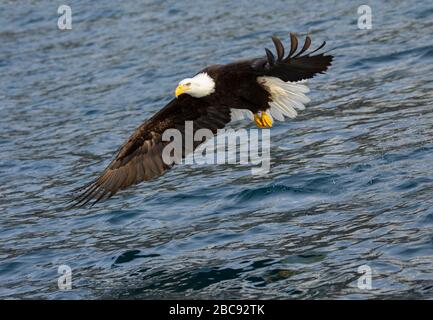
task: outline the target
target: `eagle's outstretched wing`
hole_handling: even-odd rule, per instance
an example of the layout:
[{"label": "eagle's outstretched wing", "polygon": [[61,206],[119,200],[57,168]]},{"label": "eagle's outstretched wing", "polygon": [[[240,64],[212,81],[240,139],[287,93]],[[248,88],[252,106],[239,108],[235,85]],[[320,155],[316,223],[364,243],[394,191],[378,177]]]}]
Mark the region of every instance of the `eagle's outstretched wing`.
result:
[{"label": "eagle's outstretched wing", "polygon": [[298,40],[295,34],[291,33],[290,32],[291,44],[289,53],[285,57],[285,50],[283,45],[279,38],[275,37],[271,37],[276,49],[277,58],[269,49],[265,49],[266,53],[266,58],[260,58],[253,61],[252,66],[258,75],[276,77],[285,82],[289,81],[294,82],[311,78],[320,73],[324,73],[331,64],[333,57],[332,55],[326,55],[323,53],[312,55],[324,47],[327,42],[324,42],[317,48],[309,53],[308,50],[311,44],[311,38],[307,36],[301,49],[297,53],[298,45]]},{"label": "eagle's outstretched wing", "polygon": [[[223,128],[230,120],[230,109],[222,106],[207,105],[197,99],[185,95],[173,100],[151,118],[138,127],[128,140],[123,144],[115,158],[95,181],[77,190],[79,194],[75,197],[73,206],[82,206],[93,200],[93,204],[101,200],[109,198],[118,191],[127,187],[160,176],[173,165],[164,163],[162,155],[163,149],[171,141],[163,141],[162,137],[165,130],[170,129],[177,129],[185,139],[185,121],[193,121],[193,133],[200,129],[209,129],[215,134],[218,128]],[[194,148],[201,144],[195,143]]]}]

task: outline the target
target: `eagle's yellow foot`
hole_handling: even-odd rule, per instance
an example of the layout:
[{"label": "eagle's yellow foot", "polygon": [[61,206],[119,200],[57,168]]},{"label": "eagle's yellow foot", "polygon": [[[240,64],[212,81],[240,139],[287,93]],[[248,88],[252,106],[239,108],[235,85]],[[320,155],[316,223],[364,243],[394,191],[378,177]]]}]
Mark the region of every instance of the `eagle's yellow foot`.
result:
[{"label": "eagle's yellow foot", "polygon": [[259,112],[255,114],[254,115],[254,120],[256,124],[259,128],[268,128],[272,127],[273,122],[271,117],[265,112]]}]

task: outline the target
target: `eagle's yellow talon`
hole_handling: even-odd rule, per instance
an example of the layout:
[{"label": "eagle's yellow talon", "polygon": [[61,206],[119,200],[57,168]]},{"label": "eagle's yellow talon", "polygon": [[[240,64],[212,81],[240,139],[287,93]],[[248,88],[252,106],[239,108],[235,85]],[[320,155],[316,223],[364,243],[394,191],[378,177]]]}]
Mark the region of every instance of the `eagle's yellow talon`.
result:
[{"label": "eagle's yellow talon", "polygon": [[270,128],[271,126],[272,128],[273,123],[271,118],[267,113],[263,112],[262,115],[262,121],[265,125],[265,126]]},{"label": "eagle's yellow talon", "polygon": [[256,125],[260,128],[264,128],[264,125],[261,119],[261,118],[260,114],[254,114],[254,118]]},{"label": "eagle's yellow talon", "polygon": [[268,128],[272,127],[273,122],[269,115],[265,112],[260,112],[262,113],[258,113],[254,114],[254,118],[256,125],[260,128]]}]

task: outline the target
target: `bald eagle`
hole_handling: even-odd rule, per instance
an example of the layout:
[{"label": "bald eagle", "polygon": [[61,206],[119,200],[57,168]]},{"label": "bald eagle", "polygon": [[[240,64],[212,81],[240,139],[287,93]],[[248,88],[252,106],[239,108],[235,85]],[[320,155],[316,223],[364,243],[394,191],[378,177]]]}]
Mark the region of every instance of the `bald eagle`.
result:
[{"label": "bald eagle", "polygon": [[[325,72],[331,64],[333,56],[315,52],[323,48],[326,42],[322,43],[316,50],[308,52],[312,40],[307,36],[301,49],[297,53],[298,41],[296,35],[290,33],[291,43],[289,53],[285,56],[285,49],[279,38],[271,37],[276,49],[276,57],[269,49],[265,49],[266,56],[247,60],[243,60],[223,65],[210,65],[192,77],[180,81],[175,91],[175,97],[167,105],[138,127],[126,142],[122,145],[115,158],[99,176],[96,180],[79,189],[79,194],[74,199],[75,205],[84,205],[93,199],[93,204],[114,195],[117,191],[161,175],[174,165],[163,162],[162,151],[169,142],[163,141],[162,136],[165,130],[174,128],[184,133],[186,121],[193,121],[195,132],[200,129],[209,129],[214,134],[231,121],[249,117],[260,128],[270,128],[273,124],[273,120],[282,120],[296,117],[298,110],[303,110],[309,99],[305,94],[309,91],[305,84],[305,80]],[[201,143],[193,145],[195,149]]]}]

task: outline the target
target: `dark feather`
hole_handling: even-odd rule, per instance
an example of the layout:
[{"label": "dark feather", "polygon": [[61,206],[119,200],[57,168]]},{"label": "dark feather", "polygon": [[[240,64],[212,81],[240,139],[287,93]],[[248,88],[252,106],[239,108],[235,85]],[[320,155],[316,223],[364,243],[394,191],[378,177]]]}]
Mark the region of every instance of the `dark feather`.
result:
[{"label": "dark feather", "polygon": [[311,44],[311,40],[310,37],[307,36],[305,40],[304,44],[302,48],[293,58],[295,58],[299,56],[303,53],[309,48]]},{"label": "dark feather", "polygon": [[275,65],[275,58],[273,54],[269,49],[265,48],[266,53],[268,60],[269,64],[271,67]]},{"label": "dark feather", "polygon": [[326,45],[326,41],[324,41],[318,48],[308,54],[310,55],[320,50],[321,49]]},{"label": "dark feather", "polygon": [[288,57],[286,59],[291,57],[296,51],[298,46],[298,41],[296,35],[294,33],[290,33],[291,44],[291,48]]},{"label": "dark feather", "polygon": [[282,60],[284,57],[284,51],[285,51],[280,39],[276,37],[272,37],[272,42],[273,40],[276,50],[277,54],[277,58],[278,60]]}]

